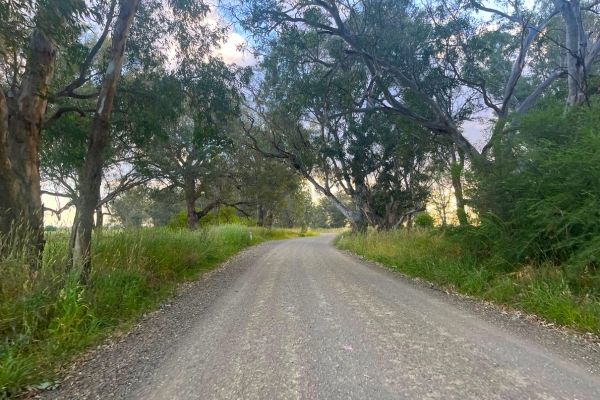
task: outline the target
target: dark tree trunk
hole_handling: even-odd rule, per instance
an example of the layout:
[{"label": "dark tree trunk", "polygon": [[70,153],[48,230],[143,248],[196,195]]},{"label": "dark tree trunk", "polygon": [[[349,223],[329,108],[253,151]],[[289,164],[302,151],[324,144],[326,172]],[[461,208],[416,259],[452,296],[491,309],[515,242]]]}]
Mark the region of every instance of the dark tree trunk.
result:
[{"label": "dark tree trunk", "polygon": [[186,204],[187,220],[188,228],[193,231],[194,230],[198,229],[199,217],[197,211],[196,213],[195,204],[195,199],[193,196],[192,198],[186,197]]},{"label": "dark tree trunk", "polygon": [[456,155],[453,150],[452,155],[452,164],[450,169],[451,174],[451,178],[456,202],[456,211],[458,220],[460,225],[464,226],[468,225],[468,219],[465,207],[462,184],[462,180],[461,180],[464,167],[464,156],[459,155],[460,160],[457,160]]},{"label": "dark tree trunk", "polygon": [[258,205],[257,218],[257,226],[261,227],[264,226],[265,220],[265,209],[263,205],[261,204]]},{"label": "dark tree trunk", "polygon": [[184,177],[184,198],[186,206],[186,210],[187,224],[189,230],[196,230],[198,226],[200,218],[201,218],[196,210],[196,202],[198,197],[196,187],[196,179],[189,177]]},{"label": "dark tree trunk", "polygon": [[272,228],[273,224],[273,214],[271,210],[267,211],[265,219],[265,224],[264,226],[270,229]]},{"label": "dark tree trunk", "polygon": [[354,213],[352,222],[353,228],[356,232],[364,233],[367,232],[368,226],[374,223],[370,206],[368,203],[367,195],[368,191],[366,187],[362,181],[358,181],[355,186],[356,186],[355,192],[353,196],[353,200],[358,207],[359,211]]},{"label": "dark tree trunk", "polygon": [[103,229],[104,215],[102,208],[102,206],[100,206],[96,208],[96,214],[95,229],[97,233],[101,233]]},{"label": "dark tree trunk", "polygon": [[352,229],[354,231],[358,233],[366,233],[368,229],[368,224],[367,219],[361,214],[363,213],[358,213],[358,217],[351,221]]},{"label": "dark tree trunk", "polygon": [[41,199],[39,164],[39,142],[43,119],[47,103],[48,86],[53,76],[56,51],[55,47],[46,35],[38,30],[34,30],[30,44],[30,52],[23,81],[19,93],[9,92],[8,96],[0,90],[0,233],[7,235],[14,229],[23,228],[27,231],[28,242],[36,249],[37,255],[33,257],[31,266],[37,269],[44,245],[43,210]]},{"label": "dark tree trunk", "polygon": [[81,282],[85,284],[91,271],[91,248],[92,232],[94,224],[94,212],[100,200],[100,190],[105,151],[110,143],[109,125],[118,81],[120,75],[125,47],[129,31],[139,4],[140,0],[122,0],[113,32],[108,65],[104,76],[88,141],[88,146],[81,175],[80,186],[80,198],[78,204],[79,219],[75,236],[75,243],[72,249],[73,255],[72,259],[75,266],[81,267]]},{"label": "dark tree trunk", "polygon": [[406,218],[406,226],[407,230],[411,230],[413,226],[414,220],[414,214],[408,214]]}]

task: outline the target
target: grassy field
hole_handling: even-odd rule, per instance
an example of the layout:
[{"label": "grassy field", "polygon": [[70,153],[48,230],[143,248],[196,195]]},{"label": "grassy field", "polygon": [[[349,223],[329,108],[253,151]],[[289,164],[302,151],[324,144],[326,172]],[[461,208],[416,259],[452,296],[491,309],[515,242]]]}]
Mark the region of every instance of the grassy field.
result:
[{"label": "grassy field", "polygon": [[89,285],[83,289],[73,275],[65,275],[65,260],[67,244],[67,234],[59,232],[49,233],[41,270],[33,274],[28,269],[21,251],[16,247],[10,257],[0,261],[0,388],[0,398],[11,396],[27,388],[44,387],[51,384],[59,369],[85,348],[100,341],[116,329],[125,329],[143,313],[154,308],[172,293],[179,282],[195,279],[201,273],[214,267],[243,248],[267,240],[295,237],[301,234],[296,230],[253,228],[235,225],[221,225],[194,232],[153,228],[127,231],[106,231],[100,236],[94,238],[93,259],[94,266]]},{"label": "grassy field", "polygon": [[344,234],[338,237],[336,243],[339,248],[347,250],[402,272],[413,277],[419,277],[443,287],[535,314],[556,324],[575,328],[581,331],[600,333],[600,299],[592,292],[575,286],[571,280],[567,278],[562,268],[554,265],[530,265],[506,266],[494,259],[493,255],[476,254],[461,243],[460,238],[435,230],[415,230],[411,231],[372,232],[360,235]]}]

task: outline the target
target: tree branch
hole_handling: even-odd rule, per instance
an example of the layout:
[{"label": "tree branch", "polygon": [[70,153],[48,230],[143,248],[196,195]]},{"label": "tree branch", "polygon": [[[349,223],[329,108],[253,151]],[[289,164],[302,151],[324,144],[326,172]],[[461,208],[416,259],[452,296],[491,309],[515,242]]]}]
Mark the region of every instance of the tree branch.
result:
[{"label": "tree branch", "polygon": [[108,35],[114,16],[114,11],[118,0],[112,0],[111,2],[107,19],[102,32],[100,36],[95,44],[87,55],[80,67],[79,76],[62,90],[56,94],[56,97],[60,97],[89,98],[97,97],[98,93],[91,95],[82,95],[74,93],[74,90],[82,86],[89,78],[86,76],[91,65],[96,55],[101,48]]},{"label": "tree branch", "polygon": [[524,113],[530,109],[537,100],[550,85],[556,80],[563,77],[567,76],[567,72],[563,70],[558,70],[553,73],[544,80],[524,101],[520,103],[516,110],[517,113]]},{"label": "tree branch", "polygon": [[53,115],[46,119],[47,120],[43,123],[44,127],[47,127],[53,123],[60,118],[63,114],[70,113],[77,113],[80,117],[84,117],[88,113],[93,113],[96,109],[82,109],[78,107],[74,106],[70,106],[66,107],[62,107],[57,110]]}]

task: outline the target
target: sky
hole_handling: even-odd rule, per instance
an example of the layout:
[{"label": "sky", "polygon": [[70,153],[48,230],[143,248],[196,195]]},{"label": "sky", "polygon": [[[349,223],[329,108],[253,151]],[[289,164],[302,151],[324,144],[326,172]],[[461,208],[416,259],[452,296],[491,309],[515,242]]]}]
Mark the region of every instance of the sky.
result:
[{"label": "sky", "polygon": [[241,33],[237,32],[235,28],[222,15],[215,6],[211,6],[211,10],[207,18],[213,23],[220,26],[229,25],[230,29],[226,40],[217,51],[226,63],[236,64],[240,66],[252,66],[256,64],[256,60],[251,52],[247,48],[247,38]]}]

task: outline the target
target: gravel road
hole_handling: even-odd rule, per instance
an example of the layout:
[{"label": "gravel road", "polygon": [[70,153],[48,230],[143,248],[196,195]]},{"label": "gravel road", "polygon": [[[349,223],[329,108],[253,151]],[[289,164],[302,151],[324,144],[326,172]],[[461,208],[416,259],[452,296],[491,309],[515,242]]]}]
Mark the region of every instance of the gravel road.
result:
[{"label": "gravel road", "polygon": [[332,235],[266,243],[243,252],[223,266],[184,288],[170,303],[146,317],[126,335],[93,351],[77,364],[56,390],[41,394],[43,398],[80,399],[427,399],[600,399],[600,345],[548,328],[478,302],[442,292],[336,250],[331,244]]}]

